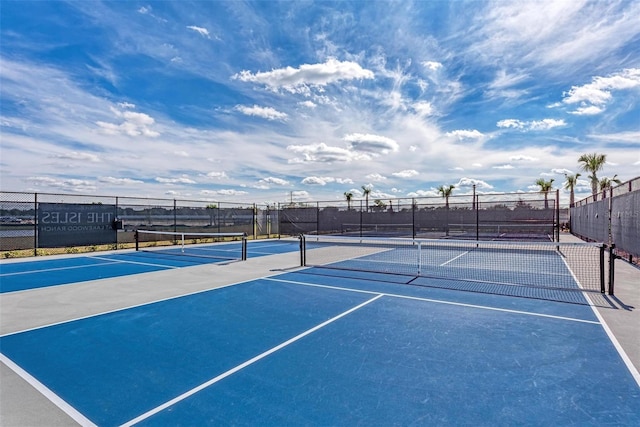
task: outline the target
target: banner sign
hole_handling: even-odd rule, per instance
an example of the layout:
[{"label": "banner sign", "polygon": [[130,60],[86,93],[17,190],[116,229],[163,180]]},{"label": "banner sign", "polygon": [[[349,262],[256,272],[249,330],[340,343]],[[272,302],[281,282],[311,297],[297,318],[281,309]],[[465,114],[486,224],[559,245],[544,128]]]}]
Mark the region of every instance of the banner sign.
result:
[{"label": "banner sign", "polygon": [[103,244],[117,244],[117,232],[114,226],[116,208],[115,205],[92,204],[44,203],[38,203],[38,247],[48,247],[87,246]]}]

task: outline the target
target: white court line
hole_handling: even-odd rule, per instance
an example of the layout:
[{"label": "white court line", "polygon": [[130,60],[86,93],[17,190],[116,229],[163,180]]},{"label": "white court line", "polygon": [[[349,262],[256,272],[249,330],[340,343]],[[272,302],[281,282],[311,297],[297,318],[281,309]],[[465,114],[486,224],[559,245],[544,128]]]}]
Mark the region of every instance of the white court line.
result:
[{"label": "white court line", "polygon": [[[607,335],[638,385],[640,388],[640,373],[631,360],[609,327],[605,320],[601,315],[589,297],[585,295],[584,296],[595,315],[599,320],[603,327]],[[580,289],[583,288],[579,280],[575,275],[563,256],[562,260]]]},{"label": "white court line", "polygon": [[122,425],[122,427],[128,427],[146,419],[155,414],[191,396],[208,387],[233,374],[276,352],[289,345],[314,332],[365,306],[384,296],[382,293],[338,315],[276,346],[219,375],[200,385],[178,396]]},{"label": "white court line", "polygon": [[7,273],[0,274],[0,277],[4,277],[18,275],[35,273],[56,271],[83,268],[101,266],[113,264],[117,263],[117,261],[110,259],[94,257],[83,257],[86,258],[95,258],[103,260],[107,260],[111,262],[95,264],[75,266],[59,267],[46,269],[25,271],[21,272]]},{"label": "white court line", "polygon": [[[465,307],[486,310],[517,314],[561,320],[591,324],[601,324],[601,322],[553,315],[532,312],[508,309],[486,306],[463,303],[419,297],[410,296],[397,294],[383,293],[383,295],[390,297],[435,303]],[[380,292],[369,291],[350,288],[339,287],[296,281],[272,278],[264,278],[263,280],[295,284],[300,285],[347,291],[361,293],[374,294],[378,295]]]},{"label": "white court line", "polygon": [[471,251],[465,251],[465,252],[443,263],[438,266],[443,266],[449,263],[454,261],[459,258],[469,253]]},{"label": "white court line", "polygon": [[47,387],[27,372],[21,368],[10,359],[4,355],[0,353],[0,361],[12,370],[19,376],[38,391],[79,424],[83,426],[96,426],[96,425]]}]

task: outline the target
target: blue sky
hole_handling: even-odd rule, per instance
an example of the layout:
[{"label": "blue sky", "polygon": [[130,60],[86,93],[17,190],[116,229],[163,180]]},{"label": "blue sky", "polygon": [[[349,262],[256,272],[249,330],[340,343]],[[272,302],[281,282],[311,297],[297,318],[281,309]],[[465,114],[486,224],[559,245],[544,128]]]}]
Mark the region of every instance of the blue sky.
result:
[{"label": "blue sky", "polygon": [[[370,197],[383,199],[437,195],[437,186],[455,184],[454,194],[469,193],[474,183],[481,192],[535,191],[537,178],[554,179],[554,188],[561,188],[565,173],[579,172],[577,159],[582,153],[606,153],[608,161],[600,175],[628,180],[640,174],[640,1],[428,1],[296,2],[206,1],[35,2],[2,0],[0,6],[1,190],[257,202],[343,200],[347,190],[359,199],[363,184],[372,188]],[[589,181],[580,179],[576,197],[589,195]]]}]

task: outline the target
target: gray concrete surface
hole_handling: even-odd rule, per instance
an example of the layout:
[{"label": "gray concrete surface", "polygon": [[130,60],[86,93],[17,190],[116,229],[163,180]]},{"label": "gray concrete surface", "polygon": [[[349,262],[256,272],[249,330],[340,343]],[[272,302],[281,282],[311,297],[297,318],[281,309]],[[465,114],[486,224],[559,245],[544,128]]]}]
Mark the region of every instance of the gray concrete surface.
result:
[{"label": "gray concrete surface", "polygon": [[[299,261],[298,252],[250,259],[246,262],[223,265],[205,265],[183,269],[148,273],[12,293],[0,296],[0,334],[7,334],[165,299],[193,293],[281,273],[285,270],[297,268]],[[620,260],[616,260],[615,296],[597,295],[598,303],[593,306],[612,334],[636,375],[640,369],[640,270]],[[0,365],[0,427],[71,426],[79,425],[74,420],[5,364],[4,359]],[[578,241],[575,237],[563,234],[562,241]]]}]

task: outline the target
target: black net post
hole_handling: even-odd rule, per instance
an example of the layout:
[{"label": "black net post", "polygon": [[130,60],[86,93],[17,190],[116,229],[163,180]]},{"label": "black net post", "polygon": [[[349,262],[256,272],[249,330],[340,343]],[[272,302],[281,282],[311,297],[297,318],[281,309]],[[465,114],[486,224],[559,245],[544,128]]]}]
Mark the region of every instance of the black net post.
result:
[{"label": "black net post", "polygon": [[247,259],[248,246],[248,242],[247,233],[244,233],[243,237],[242,235],[242,253],[241,257],[242,261],[246,261]]},{"label": "black net post", "polygon": [[601,244],[600,249],[599,259],[600,267],[599,271],[600,273],[600,291],[603,295],[605,292],[605,246]]},{"label": "black net post", "polygon": [[137,228],[134,232],[135,246],[135,250],[138,251],[139,251],[139,234]]},{"label": "black net post", "polygon": [[300,266],[303,267],[306,265],[305,254],[305,238],[303,234],[299,234],[300,256]]},{"label": "black net post", "polygon": [[615,250],[615,244],[611,244],[609,248],[609,295],[614,295],[614,280],[615,276],[614,272],[615,268],[615,257],[616,259]]}]

